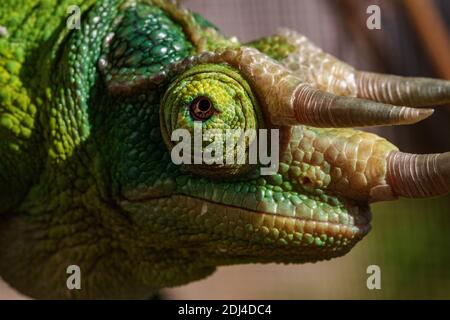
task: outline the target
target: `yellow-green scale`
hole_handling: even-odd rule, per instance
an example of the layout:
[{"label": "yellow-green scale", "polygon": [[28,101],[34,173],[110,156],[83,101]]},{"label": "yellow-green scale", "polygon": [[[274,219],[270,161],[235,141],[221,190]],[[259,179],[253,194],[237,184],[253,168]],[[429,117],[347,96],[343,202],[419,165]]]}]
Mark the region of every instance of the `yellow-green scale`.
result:
[{"label": "yellow-green scale", "polygon": [[44,167],[48,151],[49,143],[45,134],[45,123],[40,122],[52,108],[51,70],[54,60],[54,53],[53,48],[57,48],[69,31],[65,27],[65,18],[68,6],[73,5],[79,6],[81,10],[86,10],[94,1],[69,0],[65,1],[48,0],[44,1],[16,0],[3,0],[0,11],[0,26],[5,29],[0,38],[0,213],[8,211],[19,204],[30,188],[38,179],[41,172]]}]

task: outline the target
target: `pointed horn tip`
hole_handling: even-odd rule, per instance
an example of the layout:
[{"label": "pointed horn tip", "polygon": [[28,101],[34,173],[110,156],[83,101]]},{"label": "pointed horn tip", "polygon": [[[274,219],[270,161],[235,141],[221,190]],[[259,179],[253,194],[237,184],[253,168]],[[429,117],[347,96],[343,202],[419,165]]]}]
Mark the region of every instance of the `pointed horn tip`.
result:
[{"label": "pointed horn tip", "polygon": [[429,117],[434,113],[434,109],[430,108],[426,108],[424,109],[415,109],[413,110],[417,111],[417,121],[414,122],[417,122],[421,121]]},{"label": "pointed horn tip", "polygon": [[[391,125],[409,125],[417,123],[429,117],[434,113],[434,109],[428,108],[424,109],[420,109],[407,107],[402,107],[386,104],[379,104],[386,108],[390,108],[391,112],[385,114],[389,116],[389,118],[385,120],[386,125],[390,124]],[[396,114],[396,116],[393,115]]]},{"label": "pointed horn tip", "polygon": [[450,193],[450,152],[435,154],[415,154],[405,153],[398,151],[392,151],[387,158],[387,165],[386,180],[396,195],[411,198],[424,198],[444,195]]},{"label": "pointed horn tip", "polygon": [[398,118],[397,119],[393,124],[398,125],[409,125],[417,123],[429,117],[434,113],[434,109],[429,108],[423,109],[414,108],[406,107],[399,107],[395,106],[393,110],[397,110],[398,114]]}]

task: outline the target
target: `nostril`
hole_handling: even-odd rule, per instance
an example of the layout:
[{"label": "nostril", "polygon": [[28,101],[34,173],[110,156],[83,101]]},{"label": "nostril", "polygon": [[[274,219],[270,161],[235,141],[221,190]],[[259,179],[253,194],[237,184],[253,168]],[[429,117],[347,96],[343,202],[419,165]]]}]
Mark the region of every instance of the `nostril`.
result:
[{"label": "nostril", "polygon": [[307,186],[312,185],[312,182],[310,178],[308,177],[301,177],[300,179],[299,177],[299,182],[303,185]]}]

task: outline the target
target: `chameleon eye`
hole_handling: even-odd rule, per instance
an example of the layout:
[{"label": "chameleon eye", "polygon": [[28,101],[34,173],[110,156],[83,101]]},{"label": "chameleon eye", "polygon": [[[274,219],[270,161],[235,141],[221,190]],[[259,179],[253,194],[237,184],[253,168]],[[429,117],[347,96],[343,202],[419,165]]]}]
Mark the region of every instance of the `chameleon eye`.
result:
[{"label": "chameleon eye", "polygon": [[204,96],[200,96],[195,99],[192,102],[189,107],[190,109],[190,114],[193,119],[197,121],[203,121],[207,120],[214,114],[215,110],[212,101],[207,97]]},{"label": "chameleon eye", "polygon": [[[183,154],[179,164],[183,164],[185,168],[195,174],[215,178],[234,178],[255,168],[256,163],[250,163],[249,158],[250,146],[255,139],[257,130],[265,127],[257,102],[252,93],[249,85],[240,75],[238,71],[227,66],[221,65],[201,64],[192,67],[176,77],[168,87],[161,101],[160,111],[161,131],[164,140],[171,154]],[[181,141],[179,134],[183,136],[189,135],[189,143]],[[199,128],[202,134],[200,143],[195,144]]]}]

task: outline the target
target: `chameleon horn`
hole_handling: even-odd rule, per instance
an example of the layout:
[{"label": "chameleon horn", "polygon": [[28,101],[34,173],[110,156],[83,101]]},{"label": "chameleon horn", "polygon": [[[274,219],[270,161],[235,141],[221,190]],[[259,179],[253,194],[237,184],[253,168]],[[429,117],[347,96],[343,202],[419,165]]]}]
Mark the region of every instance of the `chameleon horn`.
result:
[{"label": "chameleon horn", "polygon": [[303,124],[318,127],[344,127],[410,124],[423,120],[433,113],[433,109],[417,109],[400,106],[395,106],[353,97],[339,96],[313,88],[306,81],[275,61],[262,54],[256,49],[244,47],[237,49],[228,49],[211,53],[207,52],[199,56],[192,61],[188,60],[174,65],[172,72],[178,73],[188,65],[197,63],[226,63],[238,69],[255,89],[271,123],[278,125],[292,125]]},{"label": "chameleon horn", "polygon": [[355,75],[357,86],[358,97],[377,101],[387,103],[399,105],[405,105],[413,107],[417,107],[450,103],[450,81],[436,79],[424,78],[405,77],[366,72],[357,71]]},{"label": "chameleon horn", "polygon": [[425,154],[421,155],[405,153],[397,151],[391,151],[387,158],[387,167],[386,180],[396,195],[412,198],[419,198],[443,195],[450,192],[450,152],[438,154]]},{"label": "chameleon horn", "polygon": [[315,89],[310,86],[305,84],[300,84],[293,93],[293,109],[296,119],[299,123],[319,127],[343,127],[392,125],[407,124],[415,123],[428,117],[433,113],[433,109],[418,109],[396,106],[350,97],[338,96],[319,90]]}]

